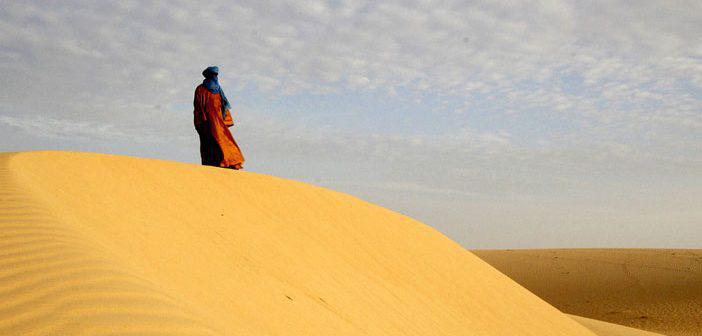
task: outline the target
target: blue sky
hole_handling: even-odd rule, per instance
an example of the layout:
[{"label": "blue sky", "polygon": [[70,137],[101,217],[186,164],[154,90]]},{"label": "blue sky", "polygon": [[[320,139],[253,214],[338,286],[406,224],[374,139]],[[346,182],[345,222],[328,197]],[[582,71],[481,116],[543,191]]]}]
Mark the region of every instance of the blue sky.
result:
[{"label": "blue sky", "polygon": [[698,1],[522,1],[307,1],[211,1],[205,6],[191,1],[172,1],[166,6],[153,2],[32,1],[3,3],[0,13],[0,151],[55,149],[106,152],[197,163],[198,142],[192,126],[192,95],[205,66],[220,65],[221,82],[234,106],[234,133],[247,158],[246,169],[305,181],[350,193],[424,221],[468,247],[586,247],[607,246],[700,247],[702,232],[702,61],[702,4]]}]

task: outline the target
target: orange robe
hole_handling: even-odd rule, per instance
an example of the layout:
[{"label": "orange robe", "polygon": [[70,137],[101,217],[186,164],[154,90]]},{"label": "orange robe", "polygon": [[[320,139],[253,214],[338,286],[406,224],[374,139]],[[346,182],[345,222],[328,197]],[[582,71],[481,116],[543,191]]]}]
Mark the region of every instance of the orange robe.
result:
[{"label": "orange robe", "polygon": [[244,162],[244,157],[239,148],[222,116],[221,107],[221,96],[217,93],[213,93],[206,89],[203,85],[199,85],[195,90],[194,105],[194,124],[200,138],[200,148],[202,163],[204,165],[241,169]]}]

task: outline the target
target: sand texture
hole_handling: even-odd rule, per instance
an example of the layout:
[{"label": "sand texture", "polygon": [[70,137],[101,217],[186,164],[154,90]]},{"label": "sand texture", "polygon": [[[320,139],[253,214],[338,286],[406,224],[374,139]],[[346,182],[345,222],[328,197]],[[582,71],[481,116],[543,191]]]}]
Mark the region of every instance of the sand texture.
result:
[{"label": "sand texture", "polygon": [[98,154],[57,152],[31,152],[0,155],[0,335],[540,335],[595,335],[437,231],[407,217],[338,192],[265,175],[181,163]]},{"label": "sand texture", "polygon": [[702,250],[630,249],[568,249],[564,250],[494,250],[472,251],[477,255],[531,291],[561,310],[567,313],[673,336],[678,335],[702,335]]},{"label": "sand texture", "polygon": [[620,325],[573,315],[569,315],[577,322],[594,332],[599,336],[662,336],[662,334],[655,333],[638,329],[628,327]]}]

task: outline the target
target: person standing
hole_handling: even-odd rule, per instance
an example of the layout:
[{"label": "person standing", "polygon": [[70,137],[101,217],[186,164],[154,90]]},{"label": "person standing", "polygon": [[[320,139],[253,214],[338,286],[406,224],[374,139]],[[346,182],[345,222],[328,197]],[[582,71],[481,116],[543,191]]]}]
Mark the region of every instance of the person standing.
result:
[{"label": "person standing", "polygon": [[194,125],[200,139],[200,152],[203,165],[237,169],[243,169],[244,158],[240,149],[228,128],[233,125],[230,109],[230,104],[218,82],[219,67],[212,66],[205,69],[202,74],[205,78],[195,91],[194,104]]}]

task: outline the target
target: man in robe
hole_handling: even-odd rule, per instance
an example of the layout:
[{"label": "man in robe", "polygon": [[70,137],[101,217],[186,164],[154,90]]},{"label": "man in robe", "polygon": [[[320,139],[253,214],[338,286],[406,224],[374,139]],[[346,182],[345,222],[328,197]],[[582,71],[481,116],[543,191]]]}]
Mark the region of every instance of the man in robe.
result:
[{"label": "man in robe", "polygon": [[200,152],[203,165],[237,169],[242,169],[244,160],[241,151],[228,128],[233,125],[230,109],[230,104],[218,82],[219,69],[215,65],[205,69],[202,73],[205,78],[202,84],[196,87],[194,101],[194,124],[200,139]]}]

